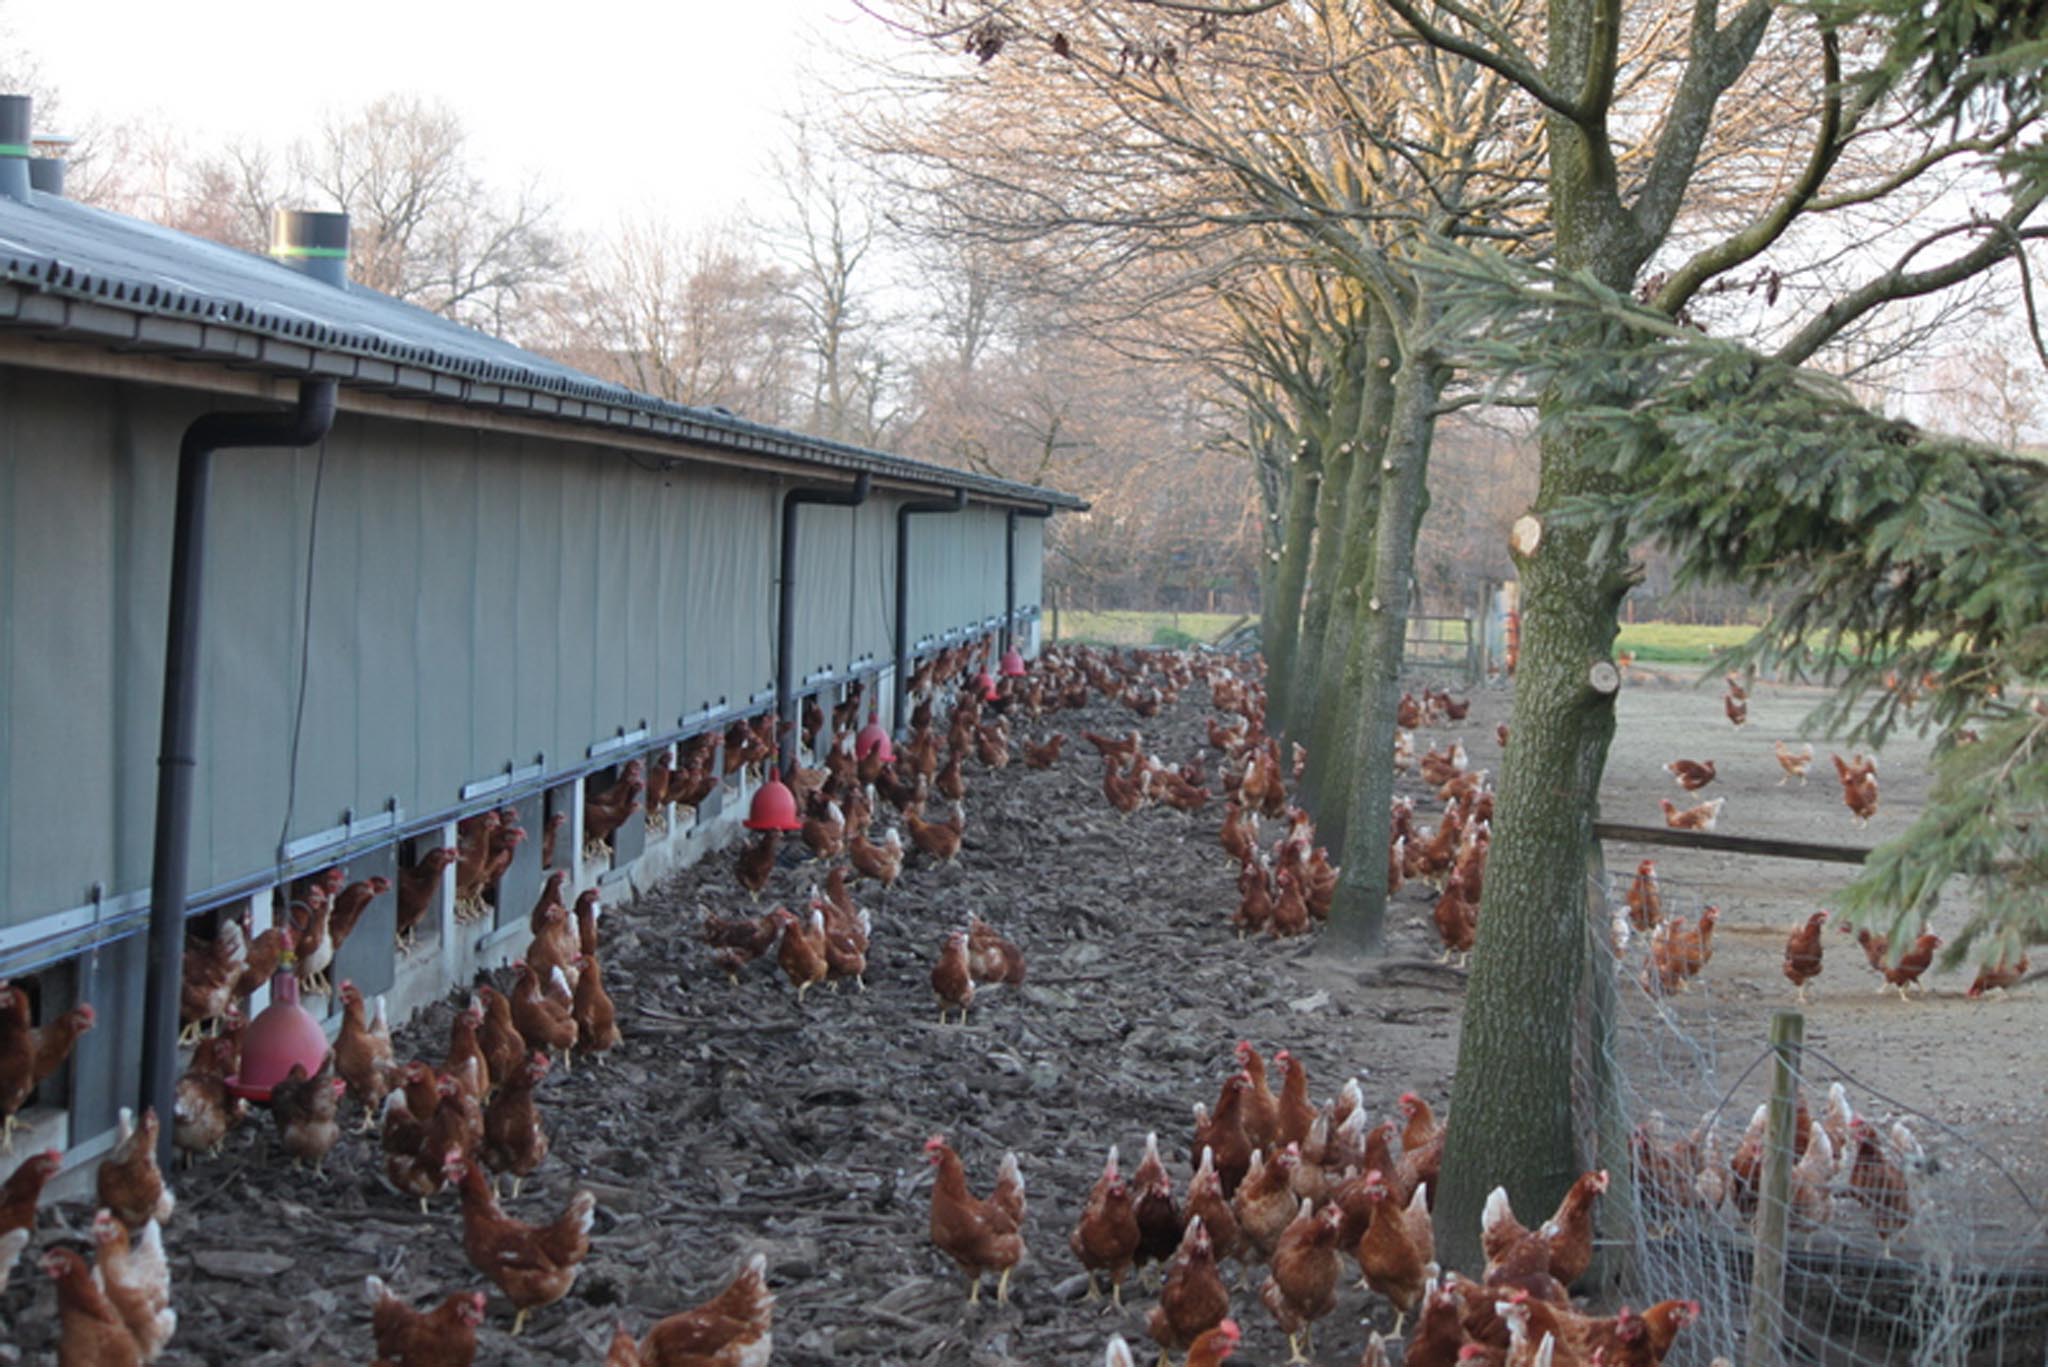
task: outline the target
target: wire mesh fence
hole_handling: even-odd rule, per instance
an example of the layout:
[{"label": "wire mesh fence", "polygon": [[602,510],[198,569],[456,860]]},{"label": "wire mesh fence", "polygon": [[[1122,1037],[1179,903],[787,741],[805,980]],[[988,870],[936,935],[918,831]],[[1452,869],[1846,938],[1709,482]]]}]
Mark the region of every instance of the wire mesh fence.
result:
[{"label": "wire mesh fence", "polygon": [[[1696,1300],[1701,1314],[1665,1358],[1674,1367],[1704,1367],[1718,1357],[1740,1364],[1929,1364],[1962,1367],[2048,1363],[2048,1226],[2041,1195],[1980,1137],[1898,1100],[1877,1077],[1859,1076],[1813,1045],[1794,1050],[1782,1186],[1770,1186],[1768,1098],[1777,1050],[1749,1024],[1730,1034],[1716,1005],[1710,938],[1698,933],[1707,909],[1695,888],[1663,884],[1661,930],[1628,909],[1628,876],[1608,876],[1591,890],[1597,963],[1612,974],[1595,995],[1612,1029],[1587,1031],[1578,1070],[1606,1138],[1587,1146],[1615,1171],[1602,1232],[1624,1271],[1623,1293],[1639,1306],[1667,1298]],[[1760,1238],[1774,1206],[1783,1212],[1783,1289],[1752,1342],[1752,1286]],[[2016,1084],[2038,1087],[2042,1072],[2018,1067]]]}]

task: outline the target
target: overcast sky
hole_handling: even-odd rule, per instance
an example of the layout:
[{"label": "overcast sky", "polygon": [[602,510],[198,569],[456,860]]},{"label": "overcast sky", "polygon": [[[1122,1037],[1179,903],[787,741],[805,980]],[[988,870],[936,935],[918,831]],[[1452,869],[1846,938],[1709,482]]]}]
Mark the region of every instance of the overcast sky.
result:
[{"label": "overcast sky", "polygon": [[764,168],[784,131],[780,115],[800,104],[807,69],[833,71],[846,50],[875,40],[873,21],[858,16],[851,0],[710,0],[451,3],[446,0],[354,0],[336,5],[247,0],[0,0],[0,34],[34,60],[63,100],[64,121],[164,123],[209,144],[255,135],[280,144],[316,125],[324,112],[352,109],[385,92],[415,92],[441,98],[462,116],[485,174],[504,184],[538,174],[559,201],[568,227],[601,230],[623,215],[651,211],[692,225],[717,219],[747,200],[772,208],[776,192],[763,184]]}]

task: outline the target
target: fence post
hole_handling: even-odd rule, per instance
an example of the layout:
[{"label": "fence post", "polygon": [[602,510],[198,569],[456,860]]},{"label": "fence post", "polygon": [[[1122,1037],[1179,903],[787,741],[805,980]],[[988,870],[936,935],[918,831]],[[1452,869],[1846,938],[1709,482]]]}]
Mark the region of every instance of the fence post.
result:
[{"label": "fence post", "polygon": [[1755,1234],[1745,1367],[1780,1367],[1782,1361],[1785,1268],[1789,1206],[1789,1188],[1795,1138],[1793,1134],[1804,1025],[1803,1014],[1794,1010],[1779,1010],[1772,1015],[1770,1041],[1774,1062]]},{"label": "fence post", "polygon": [[1483,680],[1483,668],[1479,635],[1481,619],[1477,612],[1468,614],[1465,620],[1467,689],[1472,690],[1477,689]]}]

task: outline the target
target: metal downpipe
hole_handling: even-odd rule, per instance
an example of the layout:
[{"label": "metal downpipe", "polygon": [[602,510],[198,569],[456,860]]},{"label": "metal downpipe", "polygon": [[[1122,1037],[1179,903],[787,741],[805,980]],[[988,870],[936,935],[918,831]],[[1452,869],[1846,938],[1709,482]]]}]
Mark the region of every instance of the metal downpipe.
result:
[{"label": "metal downpipe", "polygon": [[776,672],[775,685],[778,722],[778,773],[786,780],[794,768],[798,729],[792,672],[793,638],[793,603],[797,541],[798,512],[803,505],[856,507],[867,501],[871,484],[870,473],[860,472],[850,489],[812,487],[787,490],[782,503],[777,605]]},{"label": "metal downpipe", "polygon": [[330,431],[336,411],[337,386],[331,379],[302,381],[296,408],[289,413],[219,412],[201,415],[188,426],[181,441],[174,521],[152,874],[140,1102],[155,1108],[160,1122],[159,1165],[171,1169],[185,914],[198,703],[207,500],[213,453],[233,448],[300,448],[319,442]]}]

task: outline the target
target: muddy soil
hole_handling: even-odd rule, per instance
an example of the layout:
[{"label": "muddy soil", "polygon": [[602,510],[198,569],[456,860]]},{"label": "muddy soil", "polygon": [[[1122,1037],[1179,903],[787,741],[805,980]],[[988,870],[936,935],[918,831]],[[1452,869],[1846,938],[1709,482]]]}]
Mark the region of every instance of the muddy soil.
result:
[{"label": "muddy soil", "polygon": [[[638,1328],[714,1293],[745,1254],[764,1252],[777,1298],[775,1361],[784,1364],[1090,1364],[1112,1331],[1140,1341],[1150,1297],[1133,1286],[1124,1311],[1088,1304],[1066,1240],[1111,1143],[1132,1168],[1151,1130],[1183,1183],[1192,1103],[1213,1100],[1240,1038],[1303,1056],[1319,1101],[1356,1073],[1377,1116],[1405,1089],[1447,1102],[1463,976],[1437,966],[1426,892],[1403,894],[1384,964],[1329,959],[1314,941],[1237,941],[1226,923],[1237,897],[1212,813],[1191,821],[1159,808],[1122,819],[1102,799],[1098,762],[1075,732],[1128,729],[1130,716],[1100,703],[1047,721],[1070,735],[1067,757],[1052,771],[970,769],[965,850],[953,866],[912,865],[890,894],[858,891],[876,916],[867,991],[796,995],[765,960],[729,985],[694,934],[702,905],[730,915],[751,909],[720,855],[604,920],[606,974],[626,1041],[604,1064],[549,1076],[541,1094],[554,1153],[508,1211],[529,1221],[550,1219],[578,1185],[599,1197],[592,1252],[571,1294],[509,1338],[510,1308],[493,1293],[479,1363],[599,1363],[615,1322]],[[245,1125],[222,1156],[176,1176],[181,1205],[168,1234],[180,1328],[162,1363],[359,1364],[372,1356],[362,1277],[374,1272],[419,1302],[484,1284],[462,1256],[454,1198],[443,1195],[428,1215],[384,1186],[375,1138],[347,1137],[319,1180],[287,1170],[265,1123]],[[1929,1002],[1874,998],[1854,950],[1828,960],[1813,1033],[1897,1090],[1994,1138],[2041,1135],[2037,1089],[2008,1085],[2041,1031],[2038,987],[2000,1004],[1962,1002],[1960,982],[1938,978]],[[1768,741],[1800,711],[1794,699],[1759,696],[1746,732],[1730,733],[1714,694],[1641,685],[1626,692],[1607,806],[1654,815],[1668,746],[1721,760],[1730,799],[1723,827],[1855,839],[1824,773],[1804,790],[1777,790]],[[1787,995],[1776,973],[1780,926],[1839,881],[1839,871],[1660,854],[1673,895],[1720,901],[1730,932],[1709,971],[1716,987],[1679,1000],[1679,1018],[1711,1011],[1721,1038],[1760,1042],[1767,1013]],[[1007,1307],[963,1305],[960,1281],[927,1241],[929,1174],[920,1146],[933,1133],[947,1134],[983,1191],[1005,1150],[1018,1152],[1029,1187],[1028,1254]],[[941,941],[976,911],[1022,944],[1030,969],[1022,987],[983,987],[968,1026],[939,1026],[927,974]],[[53,1293],[25,1264],[0,1300],[2,1361],[53,1362]],[[1349,1288],[1317,1336],[1317,1363],[1355,1363],[1371,1318],[1389,1328],[1385,1304]],[[1206,699],[1199,690],[1144,728],[1150,750],[1177,761],[1200,752]],[[1239,1363],[1281,1363],[1287,1346],[1253,1291],[1236,1290],[1233,1311],[1246,1332]],[[1478,766],[1499,767],[1493,727],[1509,713],[1507,692],[1482,690],[1459,728]],[[444,1003],[399,1034],[399,1056],[441,1057],[452,1007]],[[1879,833],[1908,818],[1911,766],[1887,753]],[[86,1231],[91,1211],[77,1204],[45,1211],[40,1245]],[[783,867],[763,903],[800,899],[816,870]]]}]

